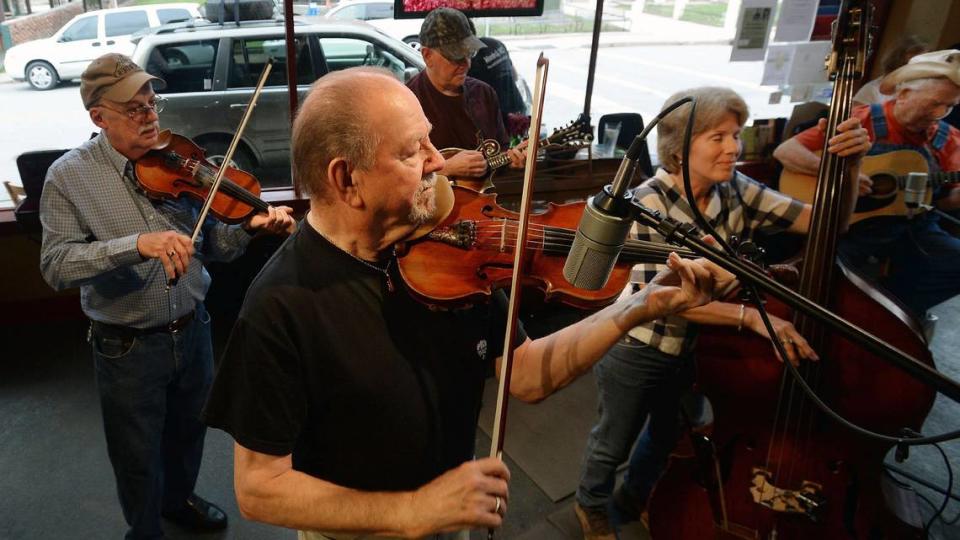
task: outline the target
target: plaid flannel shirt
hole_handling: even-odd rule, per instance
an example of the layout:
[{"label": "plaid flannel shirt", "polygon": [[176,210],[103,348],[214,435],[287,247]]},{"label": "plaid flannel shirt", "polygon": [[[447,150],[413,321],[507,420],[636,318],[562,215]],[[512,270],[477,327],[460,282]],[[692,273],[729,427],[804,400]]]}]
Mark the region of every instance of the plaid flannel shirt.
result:
[{"label": "plaid flannel shirt", "polygon": [[[711,198],[704,216],[724,240],[735,234],[742,240],[750,240],[757,231],[771,233],[786,230],[799,216],[803,208],[803,203],[769,188],[738,172],[731,180],[714,186],[711,192]],[[630,329],[629,335],[667,354],[677,356],[688,353],[694,344],[697,326],[674,314]],[[642,204],[680,222],[695,223],[695,218],[683,193],[682,185],[676,185],[665,170],[659,169],[655,176],[644,182],[635,192],[634,197]],[[638,264],[632,268],[631,283],[646,283],[667,266],[659,264]],[[664,237],[651,228],[634,224],[632,234],[639,240],[665,242]]]},{"label": "plaid flannel shirt", "polygon": [[47,283],[57,290],[80,286],[82,309],[87,316],[100,322],[140,328],[161,326],[192,311],[204,298],[210,283],[210,277],[202,263],[213,260],[230,260],[242,254],[251,237],[238,226],[228,226],[209,218],[202,229],[195,256],[177,285],[167,290],[167,278],[159,260],[142,258],[137,248],[137,238],[142,233],[176,230],[190,237],[201,205],[184,198],[172,201],[151,201],[135,187],[130,162],[111,146],[106,136],[102,134],[64,155],[53,164],[47,174],[40,204],[40,218],[44,229],[39,267]]}]

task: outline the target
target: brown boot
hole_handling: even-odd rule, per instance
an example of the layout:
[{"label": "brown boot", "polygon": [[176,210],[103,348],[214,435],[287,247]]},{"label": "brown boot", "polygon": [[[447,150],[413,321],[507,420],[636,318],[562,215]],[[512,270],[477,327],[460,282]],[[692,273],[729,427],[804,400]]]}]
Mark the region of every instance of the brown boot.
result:
[{"label": "brown boot", "polygon": [[574,510],[583,531],[585,540],[616,540],[616,536],[613,528],[610,523],[606,510],[601,507],[594,508],[588,507],[582,507],[579,503],[575,503]]}]

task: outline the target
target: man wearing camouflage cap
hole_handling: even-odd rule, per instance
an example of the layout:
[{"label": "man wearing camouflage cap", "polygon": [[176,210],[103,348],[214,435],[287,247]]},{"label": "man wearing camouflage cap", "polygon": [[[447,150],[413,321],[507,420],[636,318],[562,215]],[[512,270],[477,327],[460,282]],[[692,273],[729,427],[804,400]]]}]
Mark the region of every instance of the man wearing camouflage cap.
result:
[{"label": "man wearing camouflage cap", "polygon": [[[189,237],[200,206],[186,199],[151,202],[136,184],[132,164],[157,145],[160,136],[158,119],[164,101],[154,93],[152,82],[162,82],[119,53],[96,58],[82,74],[80,92],[83,103],[100,134],[55,161],[47,175],[40,204],[43,233],[40,268],[45,279],[55,290],[80,287],[83,312],[92,320],[88,336],[92,346],[108,451],[116,478],[119,498],[129,528],[126,539],[163,538],[160,516],[197,531],[225,528],[225,512],[193,494],[202,454],[205,429],[198,416],[211,382],[213,365],[209,315],[202,304],[211,278],[195,255],[201,255],[203,261],[233,259],[241,254],[255,230],[282,232],[295,226],[286,207],[250,218],[242,227],[207,222],[196,250]],[[169,279],[179,276],[178,285],[167,287]]]},{"label": "man wearing camouflage cap", "polygon": [[[497,140],[504,149],[509,147],[509,138],[505,129],[495,90],[486,83],[468,76],[472,58],[486,45],[473,34],[466,16],[460,11],[450,8],[437,8],[426,16],[420,32],[421,51],[426,65],[426,70],[410,80],[407,85],[418,98],[433,128],[431,140],[437,148],[460,148],[467,149],[447,159],[441,174],[453,177],[483,177],[487,172],[487,164],[482,154],[474,150],[484,138]],[[510,149],[511,166],[522,168],[526,155],[518,149]]]},{"label": "man wearing camouflage cap", "polygon": [[[960,170],[960,131],[941,120],[960,102],[960,50],[941,50],[915,56],[905,65],[885,76],[880,85],[880,92],[896,96],[887,102],[858,108],[853,114],[869,132],[873,145],[869,156],[904,149],[919,152],[928,163],[929,172]],[[910,218],[888,217],[869,219],[853,224],[839,246],[841,253],[856,266],[865,265],[870,256],[890,258],[890,271],[883,285],[921,317],[931,307],[960,293],[960,240],[941,229],[938,217],[934,212]],[[773,154],[789,170],[816,175],[820,158],[812,152],[822,149],[824,133],[815,126],[786,141]],[[947,188],[934,191],[935,204],[945,211],[960,208],[960,188]],[[861,195],[869,193],[870,179],[861,178]]]}]

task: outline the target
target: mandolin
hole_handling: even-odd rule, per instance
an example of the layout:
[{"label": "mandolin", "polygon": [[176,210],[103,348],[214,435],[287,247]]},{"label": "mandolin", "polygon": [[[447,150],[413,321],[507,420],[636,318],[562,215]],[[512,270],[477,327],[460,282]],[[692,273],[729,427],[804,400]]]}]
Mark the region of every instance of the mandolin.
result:
[{"label": "mandolin", "polygon": [[[502,151],[500,143],[493,139],[486,139],[476,148],[484,157],[488,166],[487,171],[483,176],[475,177],[451,175],[447,177],[456,185],[465,187],[483,193],[491,189],[494,185],[492,179],[495,171],[511,163],[507,151]],[[540,142],[540,148],[553,150],[564,146],[569,147],[587,144],[592,140],[592,132],[588,123],[582,119],[578,119],[563,127],[556,129],[545,139]],[[451,147],[440,150],[444,158],[448,159],[465,150],[460,148]]]},{"label": "mandolin", "polygon": [[[912,211],[907,206],[905,200],[907,178],[910,173],[919,173],[926,176],[925,189],[921,204],[930,204],[934,192],[943,185],[953,183],[960,183],[960,172],[950,172],[928,173],[928,165],[926,159],[918,152],[911,150],[898,150],[891,152],[864,157],[861,163],[861,173],[870,177],[873,182],[873,193],[859,197],[853,214],[850,219],[851,224],[870,218],[885,216],[910,216]],[[797,199],[808,203],[812,201],[816,184],[816,177],[784,170],[780,179],[779,190]]]}]

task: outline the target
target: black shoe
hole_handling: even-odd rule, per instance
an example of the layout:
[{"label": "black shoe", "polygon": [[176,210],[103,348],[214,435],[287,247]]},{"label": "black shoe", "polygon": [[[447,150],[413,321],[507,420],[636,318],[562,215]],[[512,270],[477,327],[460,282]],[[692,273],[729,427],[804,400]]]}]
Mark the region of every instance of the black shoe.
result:
[{"label": "black shoe", "polygon": [[227,527],[227,516],[219,507],[201,498],[195,494],[191,494],[181,509],[161,512],[163,517],[185,529],[193,531],[218,531]]}]

